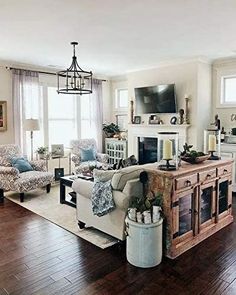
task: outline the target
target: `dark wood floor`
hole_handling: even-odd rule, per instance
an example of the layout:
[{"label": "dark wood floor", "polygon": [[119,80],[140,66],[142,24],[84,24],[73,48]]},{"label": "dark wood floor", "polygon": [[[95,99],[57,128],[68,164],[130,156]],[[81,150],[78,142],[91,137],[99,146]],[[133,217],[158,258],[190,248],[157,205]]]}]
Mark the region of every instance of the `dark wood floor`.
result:
[{"label": "dark wood floor", "polygon": [[49,294],[167,294],[173,295],[178,294],[236,294],[236,222],[229,226],[184,254],[175,260],[164,259],[160,266],[150,269],[141,269],[131,266],[126,260],[124,246],[120,248],[116,246],[103,250],[83,240],[37,215],[5,199],[5,203],[0,205],[0,295],[12,294],[17,295],[38,294],[42,295]]}]

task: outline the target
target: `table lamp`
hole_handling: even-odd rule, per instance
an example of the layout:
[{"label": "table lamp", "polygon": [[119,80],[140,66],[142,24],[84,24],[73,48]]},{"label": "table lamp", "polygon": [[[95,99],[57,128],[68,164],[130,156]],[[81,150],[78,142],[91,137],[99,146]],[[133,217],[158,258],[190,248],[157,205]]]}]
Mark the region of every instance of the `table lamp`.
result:
[{"label": "table lamp", "polygon": [[31,143],[31,160],[33,160],[33,131],[37,131],[40,130],[39,125],[39,121],[38,119],[34,119],[30,118],[32,119],[26,119],[24,123],[24,130],[26,131],[30,131]]}]

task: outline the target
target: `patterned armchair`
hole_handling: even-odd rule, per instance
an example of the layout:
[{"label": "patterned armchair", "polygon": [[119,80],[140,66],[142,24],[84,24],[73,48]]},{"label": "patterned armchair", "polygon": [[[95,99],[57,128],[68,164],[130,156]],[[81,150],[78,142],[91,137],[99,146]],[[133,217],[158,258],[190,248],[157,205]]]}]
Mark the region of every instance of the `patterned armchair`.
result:
[{"label": "patterned armchair", "polygon": [[19,192],[20,196],[20,201],[23,202],[24,200],[24,193],[37,188],[46,186],[47,192],[48,194],[50,191],[51,183],[53,179],[53,173],[46,172],[46,168],[45,161],[29,161],[29,162],[34,170],[21,173],[20,174],[19,170],[11,166],[10,158],[15,157],[22,157],[22,154],[18,145],[12,144],[6,145],[0,145],[0,202],[3,202],[4,198],[4,191],[14,191]]},{"label": "patterned armchair", "polygon": [[[72,140],[70,144],[71,144],[72,152],[72,158],[71,158],[75,165],[75,173],[77,174],[89,169],[89,166],[93,166],[98,167],[108,163],[108,158],[110,157],[106,154],[100,153],[97,152],[97,147],[95,139],[90,139]],[[82,162],[81,159],[80,153],[80,149],[88,149],[92,147],[95,149],[96,155],[96,160],[92,161],[88,161]]]}]

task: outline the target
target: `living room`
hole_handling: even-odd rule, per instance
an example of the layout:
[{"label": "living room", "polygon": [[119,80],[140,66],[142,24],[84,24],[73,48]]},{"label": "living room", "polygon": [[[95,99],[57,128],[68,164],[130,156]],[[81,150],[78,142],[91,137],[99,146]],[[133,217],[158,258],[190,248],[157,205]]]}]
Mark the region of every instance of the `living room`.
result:
[{"label": "living room", "polygon": [[[1,2],[0,19],[2,43],[0,53],[0,294],[219,294],[236,294],[234,217],[236,184],[235,169],[236,152],[235,143],[236,104],[234,94],[236,87],[235,1],[153,1],[93,1],[17,1],[13,0]],[[143,111],[150,101],[150,92],[157,88],[159,92],[172,87],[172,101],[165,110]],[[76,78],[68,69],[76,56],[80,73]],[[21,171],[14,166],[17,159],[31,165],[31,170]],[[145,210],[131,206],[131,199],[144,198]],[[112,123],[120,129],[111,135],[103,131]],[[181,218],[181,206],[188,208],[188,220]],[[153,158],[147,160],[144,154],[145,140],[149,141],[146,153]],[[139,91],[146,91],[140,106]],[[149,154],[150,139],[154,141],[154,149]],[[191,150],[199,155],[191,158]],[[205,215],[204,206],[211,210]],[[132,234],[137,234],[136,239],[132,240]],[[152,194],[156,198],[153,202],[150,198]],[[44,155],[39,153],[41,147]]]}]

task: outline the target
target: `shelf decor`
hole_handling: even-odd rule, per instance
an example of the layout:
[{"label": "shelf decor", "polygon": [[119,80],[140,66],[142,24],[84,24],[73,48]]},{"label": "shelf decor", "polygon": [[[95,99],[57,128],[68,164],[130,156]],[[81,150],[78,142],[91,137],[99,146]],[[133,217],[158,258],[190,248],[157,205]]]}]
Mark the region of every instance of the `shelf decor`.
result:
[{"label": "shelf decor", "polygon": [[157,160],[159,164],[158,167],[160,170],[164,170],[169,171],[178,169],[178,153],[179,147],[178,149],[179,143],[179,133],[177,132],[159,132],[157,136],[158,140],[157,155]]},{"label": "shelf decor", "polygon": [[204,131],[204,153],[210,153],[209,161],[210,160],[219,160],[221,157],[220,145],[221,141],[220,135],[220,130],[212,129],[207,129],[205,130]]}]

